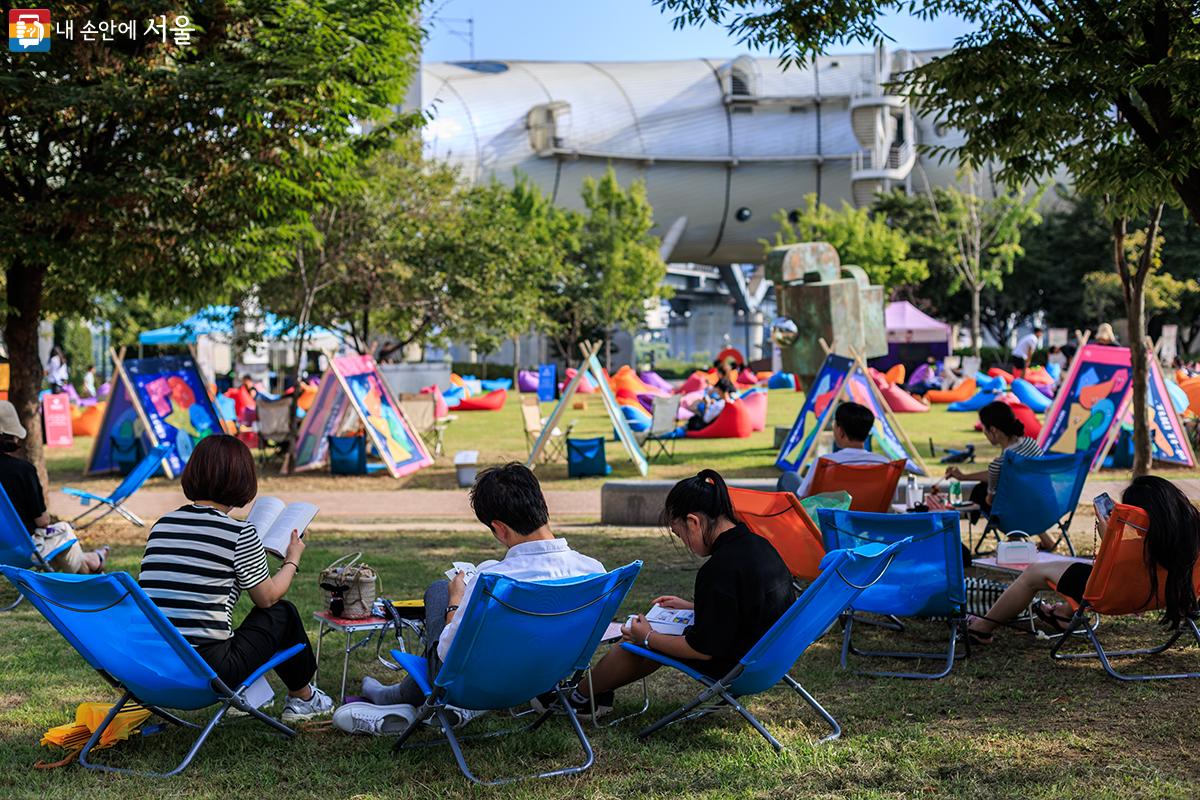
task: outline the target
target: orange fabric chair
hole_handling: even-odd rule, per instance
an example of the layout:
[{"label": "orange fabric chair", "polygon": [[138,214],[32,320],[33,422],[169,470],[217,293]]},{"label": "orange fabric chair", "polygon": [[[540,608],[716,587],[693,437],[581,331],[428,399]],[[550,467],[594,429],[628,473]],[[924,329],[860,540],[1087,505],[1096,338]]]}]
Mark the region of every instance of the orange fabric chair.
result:
[{"label": "orange fabric chair", "polygon": [[[1193,619],[1185,619],[1164,644],[1149,648],[1108,652],[1104,649],[1088,619],[1088,613],[1116,616],[1143,613],[1162,609],[1166,570],[1158,567],[1158,594],[1152,598],[1145,560],[1145,538],[1150,523],[1145,510],[1132,506],[1117,504],[1110,518],[1083,594],[1083,604],[1077,607],[1067,634],[1061,636],[1050,653],[1055,660],[1070,660],[1097,657],[1107,673],[1118,680],[1129,681],[1200,677],[1200,672],[1176,673],[1153,673],[1130,675],[1117,671],[1110,662],[1110,657],[1155,655],[1168,649],[1187,632],[1200,644],[1200,630]],[[1076,632],[1083,634],[1096,652],[1063,654],[1060,650]],[[1193,571],[1193,585],[1200,594],[1200,562]]]},{"label": "orange fabric chair", "polygon": [[976,380],[972,377],[964,379],[956,388],[949,390],[930,390],[923,396],[931,403],[949,403],[968,400],[976,393]]},{"label": "orange fabric chair", "polygon": [[839,491],[847,491],[852,499],[850,510],[880,513],[887,513],[890,509],[897,485],[906,465],[905,459],[883,464],[851,465],[839,464],[828,459],[818,458],[811,468],[816,471],[810,484],[808,495]]},{"label": "orange fabric chair", "polygon": [[795,578],[812,581],[819,573],[819,563],[826,553],[820,531],[802,507],[797,497],[792,492],[768,492],[730,487],[728,491],[735,511],[739,518],[753,532],[771,542]]}]

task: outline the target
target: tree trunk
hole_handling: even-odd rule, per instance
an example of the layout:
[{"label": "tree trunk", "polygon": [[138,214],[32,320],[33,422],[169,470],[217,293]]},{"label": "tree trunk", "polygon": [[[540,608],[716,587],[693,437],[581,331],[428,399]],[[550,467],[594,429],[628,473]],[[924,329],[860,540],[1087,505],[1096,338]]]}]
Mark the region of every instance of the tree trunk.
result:
[{"label": "tree trunk", "polygon": [[28,266],[18,257],[11,261],[6,273],[7,301],[8,306],[4,330],[10,365],[9,401],[14,405],[21,423],[27,431],[25,442],[25,458],[36,467],[44,494],[49,485],[44,456],[42,423],[38,398],[44,375],[38,349],[38,327],[41,310],[43,284],[46,271],[45,266]]},{"label": "tree trunk", "polygon": [[512,337],[513,349],[513,371],[512,378],[514,388],[519,390],[519,373],[521,366],[520,341],[520,336],[519,334]]},{"label": "tree trunk", "polygon": [[1132,381],[1133,439],[1134,449],[1133,478],[1149,474],[1152,460],[1152,451],[1148,420],[1148,367],[1145,324],[1144,284],[1135,280],[1131,288],[1130,299],[1127,309],[1132,365]]},{"label": "tree trunk", "polygon": [[975,357],[980,357],[981,353],[981,310],[980,303],[981,299],[982,285],[978,284],[971,287],[972,295],[971,318],[971,332],[973,353]]}]

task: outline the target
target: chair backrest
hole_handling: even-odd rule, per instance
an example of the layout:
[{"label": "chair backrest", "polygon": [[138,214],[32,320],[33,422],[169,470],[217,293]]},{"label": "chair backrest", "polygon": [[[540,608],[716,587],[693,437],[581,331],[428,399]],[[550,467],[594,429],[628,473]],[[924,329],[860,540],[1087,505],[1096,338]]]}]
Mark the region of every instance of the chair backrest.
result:
[{"label": "chair backrest", "polygon": [[889,510],[900,478],[905,469],[906,460],[898,460],[887,463],[858,465],[839,464],[829,459],[819,459],[811,466],[815,471],[809,490],[810,495],[836,491],[847,491],[852,497],[851,510],[882,513]]},{"label": "chair backrest", "polygon": [[1031,457],[1018,455],[1006,450],[1003,454],[1000,475],[993,504],[989,515],[1003,531],[1021,530],[1032,535],[1041,533],[1053,527],[1078,504],[1094,453],[1087,451]]},{"label": "chair backrest", "polygon": [[[1083,594],[1084,601],[1098,612],[1107,615],[1122,615],[1157,610],[1164,608],[1163,595],[1167,574],[1163,567],[1158,566],[1158,591],[1156,596],[1151,595],[1149,577],[1145,562],[1145,542],[1149,527],[1149,517],[1142,508],[1117,503],[1110,517]],[[1193,585],[1200,594],[1200,561],[1193,570]]]},{"label": "chair backrest", "polygon": [[735,511],[741,521],[754,533],[770,541],[778,552],[793,576],[807,580],[815,579],[820,571],[820,561],[826,555],[820,531],[812,521],[793,492],[769,492],[730,487],[728,491]]},{"label": "chair backrest", "polygon": [[291,405],[292,401],[290,397],[283,397],[276,400],[265,400],[260,397],[256,405],[257,429],[260,437],[274,440],[284,438],[289,434]]},{"label": "chair backrest", "polygon": [[178,709],[199,709],[217,701],[213,685],[216,675],[127,572],[92,575],[41,573],[0,565],[0,570],[65,638],[91,666],[132,692],[140,702]]},{"label": "chair backrest", "polygon": [[0,565],[28,568],[39,564],[40,560],[35,546],[25,524],[18,514],[4,488],[0,485]]},{"label": "chair backrest", "polygon": [[649,432],[651,436],[660,436],[672,433],[679,426],[678,417],[682,399],[682,395],[673,395],[666,397],[654,397],[652,403],[652,418]]},{"label": "chair backrest", "polygon": [[536,396],[522,396],[521,412],[526,434],[533,436],[537,436],[541,434],[543,427],[540,411],[540,406]]},{"label": "chair backrest", "polygon": [[605,438],[603,436],[588,438],[567,438],[568,471],[569,477],[581,477],[607,474],[608,468],[605,452]]},{"label": "chair backrest", "polygon": [[479,574],[470,599],[463,610],[459,627],[434,684],[443,690],[446,703],[473,710],[500,709],[516,706],[552,689],[561,680],[589,664],[603,634],[639,573],[642,562],[637,561],[608,573],[541,582],[520,581],[502,575],[484,572]]},{"label": "chair backrest", "polygon": [[164,443],[155,446],[147,454],[129,473],[112,492],[108,499],[114,503],[121,503],[135,492],[152,476],[159,470],[162,461],[172,449],[172,445]]},{"label": "chair backrest", "polygon": [[872,542],[887,544],[906,538],[913,540],[890,568],[886,576],[855,600],[853,606],[857,611],[912,617],[936,617],[957,616],[962,613],[966,597],[959,516],[955,511],[902,514],[887,514],[821,509],[816,512],[827,550],[844,549]]},{"label": "chair backrest", "polygon": [[366,436],[329,436],[328,446],[330,469],[331,474],[350,475],[361,475],[367,473],[366,452]]},{"label": "chair backrest", "polygon": [[890,570],[910,543],[905,539],[883,547],[869,543],[851,550],[835,550],[826,555],[820,564],[821,572],[792,605],[748,652],[741,660],[745,670],[732,682],[731,690],[736,695],[750,694],[767,690],[775,685],[812,643],[822,636],[844,611],[870,586],[878,581]]},{"label": "chair backrest", "polygon": [[399,396],[399,401],[410,423],[418,434],[426,433],[434,428],[436,424],[436,399],[432,394],[410,393],[404,393]]}]

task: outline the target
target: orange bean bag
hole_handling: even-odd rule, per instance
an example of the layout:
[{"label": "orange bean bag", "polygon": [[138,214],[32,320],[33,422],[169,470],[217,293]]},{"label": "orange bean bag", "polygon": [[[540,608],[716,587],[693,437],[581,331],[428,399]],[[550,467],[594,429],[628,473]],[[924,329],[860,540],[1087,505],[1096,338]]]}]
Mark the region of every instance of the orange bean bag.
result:
[{"label": "orange bean bag", "polygon": [[456,411],[493,411],[501,409],[505,404],[507,397],[507,390],[499,389],[486,394],[463,398],[455,408]]},{"label": "orange bean bag", "polygon": [[94,405],[81,408],[78,414],[72,414],[72,432],[74,436],[84,436],[95,437],[98,433],[105,411],[106,403],[102,401]]},{"label": "orange bean bag", "polygon": [[303,389],[297,402],[298,408],[307,412],[311,407],[314,402],[319,389],[314,385],[310,385]]},{"label": "orange bean bag", "polygon": [[903,385],[906,377],[906,370],[903,364],[896,364],[884,373],[884,377],[889,384],[899,386]]},{"label": "orange bean bag", "polygon": [[923,396],[931,403],[949,403],[969,400],[976,392],[976,382],[974,378],[966,378],[956,388],[949,390],[931,390]]},{"label": "orange bean bag", "polygon": [[1039,366],[1026,369],[1023,378],[1032,384],[1054,385],[1054,380],[1045,369],[1044,367]]},{"label": "orange bean bag", "polygon": [[1179,386],[1184,390],[1189,400],[1189,406],[1188,410],[1195,414],[1200,415],[1200,377],[1190,377],[1178,382]]},{"label": "orange bean bag", "polygon": [[686,436],[690,438],[749,438],[753,431],[753,422],[750,409],[741,401],[728,402],[718,417],[709,425],[697,431],[688,430]]},{"label": "orange bean bag", "polygon": [[1010,386],[1014,379],[1014,375],[1000,368],[993,367],[988,369],[987,374],[990,377],[1002,377]]}]

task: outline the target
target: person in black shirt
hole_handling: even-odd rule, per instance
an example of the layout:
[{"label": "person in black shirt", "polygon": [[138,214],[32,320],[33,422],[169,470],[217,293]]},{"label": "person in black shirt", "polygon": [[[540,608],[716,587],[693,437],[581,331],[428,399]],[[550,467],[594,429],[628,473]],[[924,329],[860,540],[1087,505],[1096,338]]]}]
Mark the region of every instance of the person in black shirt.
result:
[{"label": "person in black shirt", "polygon": [[[46,507],[43,490],[34,465],[14,455],[26,435],[26,430],[20,422],[15,407],[9,401],[0,401],[0,486],[41,554],[55,553],[50,565],[57,571],[71,573],[102,573],[109,547],[84,553],[68,523],[52,523]],[[73,542],[69,547],[63,548],[68,542]]]},{"label": "person in black shirt", "polygon": [[[642,614],[636,616],[623,630],[624,640],[682,661],[705,675],[718,679],[726,675],[791,605],[794,599],[792,576],[774,547],[737,520],[723,477],[709,469],[676,484],[667,497],[662,522],[696,555],[709,557],[696,575],[693,603],[674,596],[660,596],[653,602],[668,608],[695,609],[695,621],[680,636],[654,632]],[[583,680],[570,699],[577,712],[591,714],[590,692],[595,695],[596,716],[611,710],[613,690],[647,676],[662,665],[614,646],[593,669],[591,684]]]}]

